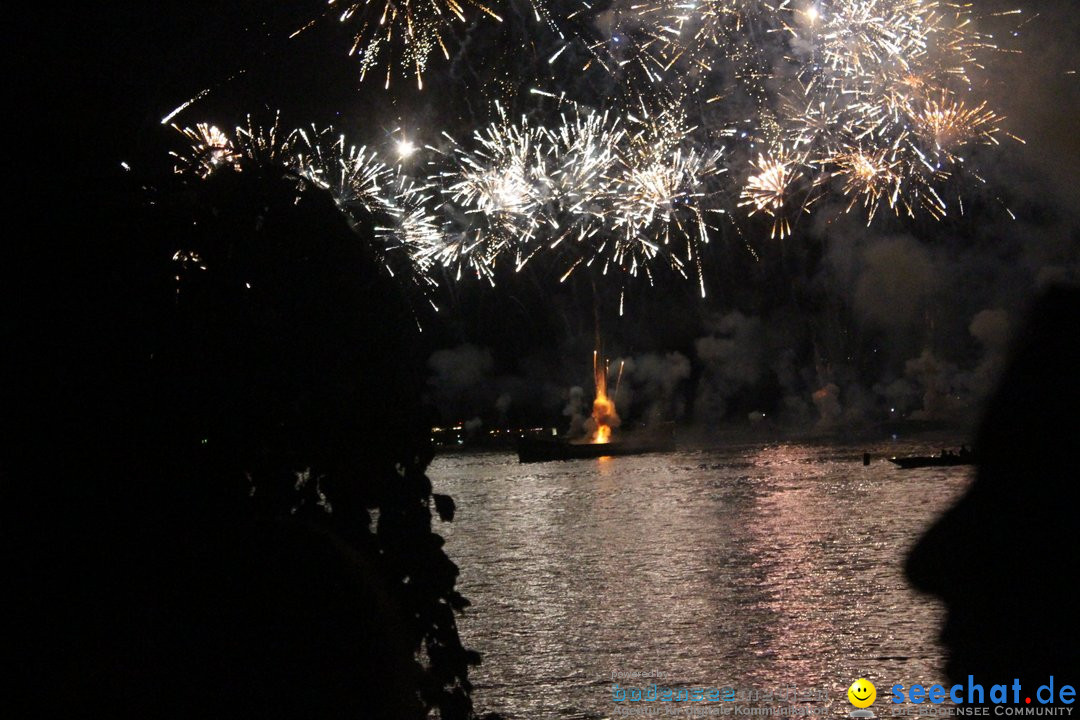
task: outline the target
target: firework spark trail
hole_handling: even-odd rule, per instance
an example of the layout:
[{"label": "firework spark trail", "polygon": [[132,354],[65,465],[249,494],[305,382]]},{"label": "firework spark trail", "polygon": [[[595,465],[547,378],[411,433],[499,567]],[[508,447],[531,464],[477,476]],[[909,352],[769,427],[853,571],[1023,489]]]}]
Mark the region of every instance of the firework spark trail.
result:
[{"label": "firework spark trail", "polygon": [[[703,214],[702,202],[706,195],[706,179],[723,171],[719,166],[720,151],[701,153],[682,144],[695,128],[688,126],[680,108],[668,106],[652,113],[642,100],[636,114],[618,119],[607,133],[602,131],[607,119],[593,114],[587,116],[597,131],[585,134],[601,150],[581,152],[571,166],[591,168],[590,185],[602,211],[596,214],[601,221],[588,236],[591,246],[585,265],[590,266],[599,259],[603,275],[614,268],[633,277],[643,271],[651,282],[651,265],[662,263],[686,278],[691,269],[696,274],[703,295],[705,288],[700,258],[700,246],[708,242],[707,226]],[[602,163],[587,162],[596,157],[604,158]],[[682,241],[676,248],[675,238]],[[627,128],[615,130],[614,125]]]},{"label": "firework spark trail", "polygon": [[576,220],[585,228],[590,227],[590,220],[602,220],[605,214],[604,206],[609,199],[612,189],[607,177],[618,156],[618,148],[626,142],[626,134],[621,117],[610,114],[576,110],[571,118],[564,113],[560,117],[561,123],[558,127],[545,130],[553,163],[553,175],[563,211]]},{"label": "firework spark trail", "polygon": [[385,225],[376,225],[376,232],[382,234],[388,247],[397,247],[408,253],[426,274],[446,246],[443,221],[429,209],[434,204],[436,189],[430,184],[419,184],[399,176],[383,202],[391,221]]},{"label": "firework spark trail", "polygon": [[235,128],[231,134],[209,123],[199,123],[192,127],[182,128],[175,124],[170,126],[187,140],[187,145],[183,150],[169,152],[175,161],[174,170],[179,174],[190,174],[203,179],[225,168],[241,171],[246,164],[261,165],[279,163],[287,163],[293,160],[292,147],[295,132],[283,133],[280,126],[280,116],[276,115],[273,125],[267,127],[255,124],[249,115],[245,126]]},{"label": "firework spark trail", "polygon": [[970,6],[927,0],[835,0],[797,6],[782,2],[785,32],[791,37],[789,55],[797,64],[799,84],[791,95],[803,98],[802,104],[788,99],[786,107],[786,142],[804,152],[807,164],[844,180],[837,191],[848,198],[848,212],[861,200],[870,223],[883,203],[895,212],[915,217],[918,209],[939,220],[947,214],[947,207],[936,186],[962,165],[961,150],[974,144],[996,144],[1001,118],[981,102],[970,107],[962,97],[972,85],[969,68],[978,67],[979,52],[997,50],[988,37],[974,29]]},{"label": "firework spark trail", "polygon": [[[749,215],[772,214],[774,237],[791,233],[788,209],[808,206],[825,191],[844,196],[849,211],[861,202],[871,222],[881,206],[914,216],[921,209],[940,219],[948,209],[937,188],[964,165],[964,151],[975,144],[997,144],[1001,118],[983,102],[969,97],[986,54],[998,51],[991,35],[978,29],[973,6],[949,0],[633,0],[601,10],[586,3],[559,18],[543,0],[528,0],[532,11],[513,19],[541,23],[558,37],[549,64],[576,41],[621,84],[608,111],[575,110],[556,124],[509,122],[500,107],[495,122],[440,152],[448,165],[428,178],[461,237],[456,256],[484,275],[500,257],[510,256],[518,269],[545,248],[568,252],[570,268],[588,266],[604,255],[603,265],[633,273],[656,261],[674,233],[707,241],[703,211],[728,211],[712,196],[676,189],[681,182],[700,184],[720,152],[748,183],[733,193]],[[326,13],[356,29],[352,51],[361,56],[361,75],[385,65],[387,83],[393,74],[415,75],[419,84],[429,57],[437,50],[448,56],[446,35],[470,13],[502,20],[496,6],[481,0],[329,0]],[[191,139],[195,152],[176,161],[196,173],[258,154],[284,153],[295,138],[256,137],[238,130],[231,146],[197,126]],[[325,162],[312,157],[307,174],[339,185],[335,193],[346,196],[342,168],[333,182]],[[769,169],[762,148],[787,147],[791,158]],[[678,271],[695,256],[690,245],[669,263]],[[572,18],[594,38],[564,32],[563,23]]]},{"label": "firework spark trail", "polygon": [[927,145],[932,147],[951,162],[957,160],[952,151],[971,143],[997,144],[996,134],[1000,131],[998,125],[1000,117],[986,106],[985,101],[974,107],[967,107],[962,100],[951,99],[943,95],[940,100],[928,99],[917,109],[912,109],[911,116]]},{"label": "firework spark trail", "polygon": [[791,227],[788,211],[792,202],[792,194],[796,184],[805,177],[799,168],[805,161],[805,156],[793,155],[782,146],[777,151],[768,156],[762,154],[750,164],[758,171],[750,175],[740,196],[739,207],[750,207],[748,214],[752,216],[760,211],[774,218],[771,237],[782,239],[791,234]]},{"label": "firework spark trail", "polygon": [[[344,137],[315,129],[282,132],[277,121],[270,127],[247,126],[229,134],[207,124],[181,129],[190,147],[175,155],[177,170],[199,177],[250,163],[283,163],[304,180],[329,192],[346,213],[365,211],[376,216],[380,246],[408,256],[421,275],[474,275],[493,282],[497,265],[506,262],[518,271],[537,255],[549,255],[566,278],[583,269],[653,279],[653,271],[663,266],[706,287],[700,252],[709,239],[707,215],[742,208],[747,218],[760,214],[772,217],[772,239],[791,236],[794,219],[827,194],[842,197],[848,212],[861,205],[869,224],[883,208],[915,218],[920,212],[939,220],[949,211],[941,190],[946,180],[966,169],[965,152],[976,144],[997,144],[1002,118],[972,94],[983,53],[997,50],[988,36],[975,29],[971,6],[936,0],[635,0],[605,19],[601,39],[585,43],[593,59],[622,81],[607,110],[594,110],[567,100],[565,94],[534,89],[529,94],[558,102],[555,116],[541,106],[514,119],[496,102],[494,120],[461,140],[443,131],[441,147],[425,146],[431,157],[423,179],[416,180],[380,160],[375,150],[346,144]],[[429,0],[425,3],[385,4],[378,27],[362,24],[356,43],[371,64],[381,62],[393,38],[403,42],[418,78],[433,47],[446,48],[439,33],[462,16],[467,6]],[[369,4],[331,2],[343,22],[372,22]],[[534,0],[535,20],[559,25],[546,6]],[[559,55],[573,39],[559,31]],[[575,14],[596,20],[595,11],[585,6]]]},{"label": "firework spark trail", "polygon": [[500,256],[511,255],[517,267],[521,267],[536,249],[542,227],[558,227],[547,212],[554,189],[548,138],[543,128],[531,125],[523,115],[518,122],[511,122],[502,107],[497,105],[498,120],[473,135],[474,149],[469,149],[447,136],[452,148],[449,154],[455,164],[453,170],[436,173],[430,180],[441,184],[449,202],[462,209],[464,215],[473,219],[472,227],[465,231],[473,240],[466,242],[474,268],[484,274],[483,266],[493,266]]},{"label": "firework spark trail", "polygon": [[[368,0],[361,2],[328,0],[329,13],[336,13],[339,22],[357,27],[349,54],[359,56],[361,80],[385,63],[385,88],[389,88],[395,66],[402,76],[414,75],[419,88],[423,89],[423,74],[432,55],[438,50],[449,61],[450,55],[447,45],[447,38],[456,22],[465,23],[468,9],[474,9],[500,23],[502,18],[491,5],[478,0],[386,0],[381,4]],[[294,37],[314,26],[318,20],[312,20],[289,36]]]},{"label": "firework spark trail", "polygon": [[382,211],[376,218],[375,233],[383,252],[387,268],[394,274],[393,265],[402,263],[411,268],[409,278],[422,290],[430,290],[437,286],[435,275],[438,270],[449,263],[443,262],[440,254],[447,251],[446,227],[441,218],[430,210],[434,201],[435,189],[431,184],[416,183],[399,174],[392,185],[386,188],[380,200]]},{"label": "firework spark trail", "polygon": [[296,150],[288,163],[301,178],[328,192],[353,227],[372,219],[376,241],[375,250],[391,274],[395,276],[394,266],[404,263],[412,266],[408,278],[423,289],[434,286],[434,259],[446,248],[442,222],[429,210],[433,197],[433,185],[413,183],[380,160],[375,150],[349,144],[343,134],[334,134],[333,128],[313,128],[296,130]]},{"label": "firework spark trail", "polygon": [[376,151],[351,144],[331,127],[320,129],[314,127],[282,132],[278,117],[270,127],[255,125],[249,117],[246,127],[237,127],[231,135],[212,125],[201,123],[192,128],[173,126],[190,144],[185,151],[173,152],[176,172],[202,179],[222,170],[243,172],[245,167],[279,166],[298,182],[297,193],[303,193],[306,185],[327,192],[352,226],[362,226],[372,221],[376,242],[373,249],[390,272],[404,263],[412,268],[408,278],[423,290],[433,288],[436,265],[444,264],[452,251],[445,234],[445,222],[431,211],[435,193],[433,185],[414,183],[380,160]]},{"label": "firework spark trail", "polygon": [[182,152],[170,151],[176,162],[175,169],[176,173],[189,173],[201,178],[206,178],[220,168],[235,166],[239,159],[239,155],[230,136],[216,126],[205,123],[199,123],[194,127],[181,128],[175,124],[171,126],[189,141],[188,147]]},{"label": "firework spark trail", "polygon": [[835,169],[833,175],[844,179],[843,193],[851,198],[847,208],[849,212],[861,200],[863,207],[867,209],[867,225],[871,223],[882,202],[887,202],[890,208],[895,208],[901,187],[900,163],[892,157],[888,149],[877,149],[867,150],[858,148],[838,154],[830,160]]},{"label": "firework spark trail", "polygon": [[[678,146],[688,131],[680,119],[661,115],[630,119],[639,129],[630,131],[622,117],[576,108],[574,114],[563,114],[557,127],[535,127],[524,118],[512,123],[500,109],[499,120],[474,135],[475,151],[451,142],[456,168],[431,175],[430,182],[443,184],[449,201],[475,222],[466,232],[468,253],[456,257],[470,261],[476,270],[494,265],[500,256],[511,255],[518,271],[537,253],[557,250],[564,255],[564,279],[577,269],[597,265],[604,275],[613,269],[632,276],[650,272],[652,264],[662,262],[686,277],[688,264],[694,269],[704,292],[699,246],[708,240],[701,204],[705,179],[720,172],[718,151],[705,154]],[[674,247],[673,238],[682,239],[681,249]]]},{"label": "firework spark trail", "polygon": [[328,191],[338,205],[347,211],[358,207],[370,212],[383,209],[387,204],[383,190],[392,180],[392,170],[379,160],[374,150],[369,151],[365,146],[356,146],[348,144],[343,133],[335,136],[332,128],[319,129],[313,127],[296,131],[297,149],[288,163],[302,177],[316,186]]},{"label": "firework spark trail", "polygon": [[782,18],[784,32],[791,36],[791,51],[800,62],[800,74],[804,80],[816,75],[825,83],[850,83],[856,86],[866,78],[882,72],[908,74],[921,65],[931,46],[930,35],[939,31],[943,18],[935,0],[832,0],[828,2],[802,4],[801,8],[785,1],[777,8]]},{"label": "firework spark trail", "polygon": [[[998,50],[990,35],[977,29],[972,5],[940,0],[635,0],[605,17],[600,38],[587,44],[595,60],[619,79],[637,67],[629,81],[669,92],[684,111],[702,101],[711,106],[709,126],[741,127],[745,144],[726,147],[728,157],[755,169],[756,145],[788,148],[799,157],[782,167],[787,178],[774,177],[760,168],[749,171],[754,183],[741,198],[750,215],[780,209],[766,200],[764,206],[752,200],[768,198],[770,181],[815,177],[814,182],[803,183],[802,207],[808,207],[825,191],[819,178],[823,174],[844,179],[830,189],[848,198],[848,210],[862,200],[871,221],[885,198],[892,211],[914,216],[920,208],[939,220],[947,209],[935,186],[963,163],[960,151],[974,144],[996,144],[1001,119],[983,103],[965,100],[974,85],[972,71],[984,68],[982,56]],[[887,163],[888,171],[873,177],[851,164],[860,156]],[[791,222],[774,214],[773,236],[787,236]],[[693,144],[702,150],[716,147],[716,138],[694,133]],[[784,191],[785,206],[795,206],[794,187]]]},{"label": "firework spark trail", "polygon": [[257,165],[288,164],[292,159],[292,144],[296,135],[295,131],[283,132],[280,122],[280,113],[276,113],[273,124],[268,126],[255,124],[251,116],[247,116],[246,126],[236,127],[234,141],[242,161],[249,161]]},{"label": "firework spark trail", "polygon": [[687,273],[682,257],[668,247],[675,235],[683,239],[687,262],[692,264],[703,296],[705,289],[699,246],[708,243],[707,227],[701,207],[705,194],[703,180],[722,171],[718,167],[720,152],[703,157],[693,149],[685,151],[680,148],[668,151],[660,142],[649,153],[623,161],[622,172],[616,184],[613,206],[613,225],[618,234],[611,250],[611,260],[631,275],[663,252],[672,268],[685,277]]}]

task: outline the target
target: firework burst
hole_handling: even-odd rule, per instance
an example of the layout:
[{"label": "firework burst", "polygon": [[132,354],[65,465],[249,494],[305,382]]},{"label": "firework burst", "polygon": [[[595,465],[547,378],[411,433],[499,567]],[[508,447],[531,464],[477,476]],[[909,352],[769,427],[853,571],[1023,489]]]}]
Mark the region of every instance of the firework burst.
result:
[{"label": "firework burst", "polygon": [[954,150],[972,143],[997,144],[996,135],[999,131],[998,124],[1001,118],[986,106],[985,101],[974,107],[967,107],[963,101],[943,96],[938,100],[930,99],[911,111],[911,116],[925,144],[951,161],[955,160]]},{"label": "firework burst", "polygon": [[468,149],[447,136],[452,148],[450,153],[456,168],[433,175],[432,181],[441,184],[448,199],[474,222],[465,234],[473,239],[464,243],[475,266],[491,266],[503,254],[512,254],[518,267],[524,264],[535,250],[542,227],[557,225],[546,215],[556,184],[551,174],[550,143],[545,129],[531,125],[523,115],[518,122],[510,122],[501,106],[497,106],[498,120],[473,135],[476,149]]},{"label": "firework burst", "polygon": [[429,184],[414,182],[399,175],[392,186],[387,188],[381,203],[382,212],[376,216],[375,233],[384,254],[384,262],[391,273],[395,275],[394,266],[405,264],[409,269],[409,277],[424,291],[436,286],[435,274],[440,267],[449,264],[450,259],[442,255],[448,247],[445,224],[431,209],[435,202],[435,187]]},{"label": "firework burst", "polygon": [[189,141],[188,147],[182,152],[173,151],[169,153],[176,159],[175,172],[185,174],[191,174],[200,178],[206,178],[222,167],[236,167],[240,157],[231,137],[216,126],[205,123],[199,123],[193,128],[182,128],[175,125],[171,126]]},{"label": "firework burst", "polygon": [[612,168],[617,161],[619,149],[626,144],[626,133],[620,117],[611,114],[577,110],[572,117],[562,114],[560,125],[545,132],[551,151],[554,181],[563,215],[585,227],[603,219],[613,189],[608,179]]},{"label": "firework burst", "polygon": [[785,148],[781,147],[769,157],[761,153],[757,160],[751,163],[757,172],[750,175],[740,195],[739,207],[749,207],[748,215],[752,216],[760,211],[774,218],[771,237],[782,239],[791,234],[791,225],[788,216],[789,205],[792,205],[795,185],[804,178],[803,170],[799,167],[805,163],[805,156],[791,155]]},{"label": "firework burst", "polygon": [[832,175],[844,179],[843,193],[850,198],[848,212],[860,201],[867,210],[867,225],[871,223],[878,209],[884,201],[895,210],[902,183],[901,163],[895,159],[889,149],[883,148],[864,149],[855,148],[832,157],[831,164],[836,168]]},{"label": "firework burst", "polygon": [[615,234],[609,250],[610,261],[631,275],[636,275],[640,268],[648,269],[650,262],[662,254],[669,266],[686,278],[689,268],[695,273],[703,297],[705,293],[705,281],[700,259],[700,246],[709,242],[703,206],[707,197],[706,180],[724,171],[719,167],[720,152],[703,155],[692,149],[668,149],[663,142],[657,142],[646,153],[635,153],[621,161],[621,171],[615,183],[611,221]]},{"label": "firework burst", "polygon": [[[359,56],[362,80],[381,66],[385,68],[385,87],[389,88],[394,69],[404,76],[414,75],[419,88],[423,89],[423,74],[432,55],[438,51],[448,60],[450,56],[446,41],[456,23],[465,23],[469,10],[475,10],[497,21],[503,20],[490,5],[478,0],[391,0],[361,2],[330,0],[328,13],[336,14],[339,22],[357,27],[349,54]],[[293,37],[315,25],[314,20],[295,32]]]},{"label": "firework burst", "polygon": [[356,146],[348,143],[344,134],[335,135],[332,127],[321,130],[313,127],[296,131],[296,150],[289,160],[289,164],[299,176],[316,186],[329,192],[339,206],[352,214],[359,209],[369,212],[378,212],[387,206],[385,187],[392,183],[392,170],[379,160],[375,151],[363,146]]},{"label": "firework burst", "polygon": [[[640,0],[631,5],[600,11],[586,5],[574,12],[595,35],[583,43],[618,83],[600,111],[576,105],[562,92],[530,91],[558,103],[555,114],[541,102],[512,118],[497,101],[493,121],[463,138],[444,132],[419,180],[382,161],[376,149],[347,143],[344,136],[315,128],[284,133],[279,125],[242,127],[229,134],[208,123],[180,129],[189,147],[175,154],[177,170],[203,179],[224,167],[242,171],[246,164],[283,164],[303,183],[326,190],[346,214],[374,216],[380,245],[389,255],[407,257],[421,276],[472,274],[493,281],[500,262],[520,270],[534,257],[546,255],[566,277],[581,268],[653,280],[653,271],[663,266],[706,286],[700,251],[709,238],[709,215],[744,207],[746,216],[769,215],[774,239],[791,236],[795,218],[827,194],[841,197],[849,212],[860,206],[869,224],[886,207],[898,215],[944,218],[948,209],[940,189],[967,164],[963,153],[975,144],[997,144],[1002,120],[986,103],[971,97],[982,52],[996,49],[972,22],[972,7],[941,0]],[[444,35],[472,9],[496,17],[490,6],[453,0],[374,4],[329,0],[340,21],[358,25],[354,51],[361,55],[363,74],[386,62],[387,81],[397,68],[420,79],[428,57],[438,49],[448,55]],[[748,169],[737,188],[721,181],[722,162]],[[533,18],[550,26],[558,22],[546,7],[533,1]],[[396,151],[400,160],[419,151],[419,146],[399,137]],[[573,41],[556,28],[560,55]]]}]

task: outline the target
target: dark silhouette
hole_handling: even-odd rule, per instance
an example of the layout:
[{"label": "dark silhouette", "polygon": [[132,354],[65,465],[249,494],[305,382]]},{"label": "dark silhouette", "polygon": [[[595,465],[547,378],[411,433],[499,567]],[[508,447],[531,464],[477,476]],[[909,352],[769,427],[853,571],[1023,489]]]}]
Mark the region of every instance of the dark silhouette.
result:
[{"label": "dark silhouette", "polygon": [[254,163],[195,184],[161,185],[158,192],[109,190],[107,204],[85,219],[93,248],[84,277],[58,289],[81,302],[40,307],[23,328],[41,333],[22,345],[41,344],[40,367],[21,367],[19,402],[8,407],[17,434],[6,437],[3,468],[7,583],[13,600],[16,702],[50,715],[210,716],[418,718],[437,708],[444,719],[473,717],[467,667],[480,659],[462,646],[453,615],[468,603],[454,588],[458,572],[432,528],[433,514],[452,520],[453,500],[434,494],[424,471],[431,458],[413,311],[374,253],[370,224],[349,229],[327,196],[302,185],[281,166]]},{"label": "dark silhouette", "polygon": [[917,588],[943,598],[948,614],[941,637],[948,651],[947,672],[954,681],[965,681],[970,674],[983,683],[1004,683],[1018,677],[1030,695],[1053,674],[1057,687],[1080,681],[1080,633],[1074,591],[1078,568],[1076,516],[1080,506],[1073,442],[1078,436],[1077,414],[1080,409],[1080,344],[1077,331],[1080,317],[1080,289],[1060,287],[1046,294],[1034,307],[1026,329],[1017,340],[1011,360],[997,390],[989,402],[977,437],[978,461],[977,478],[965,496],[930,529],[911,552],[906,572]]}]

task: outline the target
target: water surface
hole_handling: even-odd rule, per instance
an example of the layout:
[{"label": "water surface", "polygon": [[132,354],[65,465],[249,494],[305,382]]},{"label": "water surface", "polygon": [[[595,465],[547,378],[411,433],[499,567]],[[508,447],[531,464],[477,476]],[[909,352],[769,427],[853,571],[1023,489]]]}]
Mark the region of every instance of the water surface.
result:
[{"label": "water surface", "polygon": [[[462,568],[458,588],[474,603],[458,621],[465,645],[483,653],[484,664],[472,671],[479,711],[499,711],[509,718],[602,718],[616,715],[611,695],[612,670],[658,672],[669,685],[749,688],[822,688],[833,715],[850,711],[844,692],[853,679],[865,676],[878,685],[878,717],[889,714],[884,704],[891,684],[943,681],[943,659],[937,636],[942,614],[938,603],[909,589],[901,572],[904,554],[928,524],[968,486],[972,470],[963,467],[902,471],[879,458],[930,448],[892,444],[876,447],[776,443],[593,460],[521,465],[513,454],[456,454],[437,457],[429,471],[437,492],[451,493],[459,506],[456,521],[441,526],[449,556]],[[860,458],[869,449],[878,459],[866,468]]]}]

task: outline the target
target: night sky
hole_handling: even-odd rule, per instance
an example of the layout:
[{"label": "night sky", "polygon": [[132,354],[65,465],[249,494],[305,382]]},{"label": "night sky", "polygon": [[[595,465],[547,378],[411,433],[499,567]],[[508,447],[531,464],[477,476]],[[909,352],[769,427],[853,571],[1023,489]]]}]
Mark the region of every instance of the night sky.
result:
[{"label": "night sky", "polygon": [[[695,283],[661,272],[654,288],[636,279],[627,284],[626,313],[618,316],[619,284],[581,273],[559,284],[559,270],[539,261],[520,274],[499,270],[496,289],[474,279],[445,285],[436,295],[442,312],[421,316],[431,399],[447,421],[480,417],[486,425],[568,422],[574,384],[587,386],[598,324],[608,356],[630,359],[620,403],[624,417],[673,419],[705,425],[746,425],[762,413],[791,427],[828,427],[905,418],[965,422],[991,385],[1013,329],[1038,290],[1055,282],[1076,282],[1080,263],[1080,130],[1079,23],[1072,0],[993,0],[977,9],[1018,7],[1037,15],[1012,42],[1024,53],[993,57],[994,83],[983,93],[1025,145],[1010,141],[972,153],[987,185],[971,188],[969,212],[961,219],[903,222],[884,212],[868,230],[861,216],[816,210],[784,241],[768,240],[768,222],[742,224],[757,235],[746,238],[725,225],[703,250],[708,298],[701,300]],[[493,98],[526,98],[531,86],[566,89],[576,101],[603,108],[618,91],[616,81],[599,71],[577,72],[584,50],[574,47],[554,64],[546,62],[559,39],[532,19],[526,7],[513,6],[504,23],[464,23],[451,46],[452,61],[434,56],[421,91],[401,76],[384,92],[381,72],[360,84],[357,59],[348,57],[349,32],[328,19],[291,41],[288,34],[322,11],[320,2],[251,2],[173,2],[40,10],[34,18],[18,17],[13,99],[8,112],[16,160],[8,177],[25,220],[10,241],[26,251],[28,272],[20,274],[14,327],[40,339],[42,324],[64,315],[40,348],[79,333],[84,322],[65,310],[81,306],[118,260],[96,220],[102,207],[140,192],[139,185],[169,172],[168,151],[183,144],[159,119],[205,87],[212,91],[176,119],[236,126],[250,112],[269,121],[280,108],[285,127],[332,124],[367,143],[385,142],[397,127],[433,143],[442,130],[462,139],[490,119]],[[1018,217],[1008,222],[996,198],[1002,198]],[[569,4],[550,5],[556,17]]]}]

